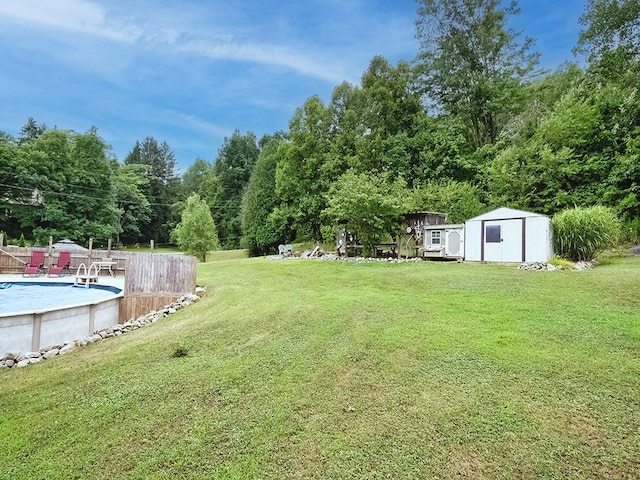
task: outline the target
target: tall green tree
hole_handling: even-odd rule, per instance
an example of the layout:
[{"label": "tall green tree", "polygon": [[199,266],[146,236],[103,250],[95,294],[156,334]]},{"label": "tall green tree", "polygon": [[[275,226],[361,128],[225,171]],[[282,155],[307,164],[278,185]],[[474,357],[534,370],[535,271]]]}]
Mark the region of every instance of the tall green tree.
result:
[{"label": "tall green tree", "polygon": [[280,144],[278,153],[279,159],[276,171],[276,191],[281,201],[279,212],[280,218],[286,218],[297,238],[319,241],[323,241],[321,212],[326,208],[326,196],[332,184],[345,170],[340,157],[332,154],[332,140],[335,136],[332,114],[319,97],[315,96],[306,100],[303,106],[296,110],[290,122],[289,140]]},{"label": "tall green tree", "polygon": [[131,164],[127,165],[120,165],[116,170],[113,183],[115,191],[116,203],[120,213],[120,232],[116,239],[117,244],[132,244],[138,242],[141,237],[141,226],[148,224],[153,211],[145,194],[148,190],[149,181],[145,174],[147,166],[140,164]]},{"label": "tall green tree", "polygon": [[278,153],[278,148],[284,137],[282,133],[278,133],[272,136],[264,136],[260,142],[262,146],[261,151],[244,194],[242,204],[242,229],[243,233],[242,246],[248,249],[252,255],[263,255],[274,251],[278,245],[288,241],[288,226],[286,222],[282,222],[278,210],[279,199],[275,191],[277,162],[279,158]]},{"label": "tall green tree", "polygon": [[213,172],[214,168],[213,164],[202,158],[197,158],[194,163],[190,165],[182,176],[182,188],[186,195],[188,196],[194,193],[198,193],[202,196],[201,188],[207,177],[209,175]]},{"label": "tall green tree", "polygon": [[403,178],[410,187],[423,176],[424,172],[421,164],[420,155],[419,135],[426,121],[426,113],[422,106],[420,93],[415,85],[413,72],[407,62],[399,62],[395,68],[383,57],[377,56],[372,59],[367,70],[362,76],[361,87],[356,89],[358,100],[352,104],[351,108],[360,119],[361,130],[355,134],[356,155],[350,166],[362,172],[391,172]]},{"label": "tall green tree", "polygon": [[119,230],[119,212],[116,206],[112,180],[114,162],[108,155],[109,148],[98,134],[96,129],[92,128],[85,134],[59,130],[48,130],[34,140],[20,145],[17,165],[24,197],[14,199],[13,216],[18,217],[27,234],[30,229],[37,244],[46,244],[50,235],[57,239],[67,237],[82,242],[92,238],[97,242],[105,242],[116,235]]},{"label": "tall green tree", "polygon": [[459,117],[467,127],[471,144],[478,147],[486,143],[494,143],[502,127],[509,117],[521,109],[523,94],[522,83],[526,81],[537,63],[537,55],[529,53],[533,41],[527,37],[519,43],[517,33],[507,25],[507,16],[519,14],[519,10],[515,1],[503,7],[500,0],[419,0],[417,27],[417,36],[420,41],[420,52],[418,58],[418,68],[425,93],[431,102],[443,113]]},{"label": "tall green tree", "polygon": [[70,156],[73,167],[67,180],[69,184],[74,185],[72,191],[74,195],[68,195],[68,206],[80,219],[76,228],[85,232],[86,237],[92,237],[97,241],[104,242],[109,239],[115,239],[120,227],[119,218],[121,213],[117,210],[114,183],[114,171],[117,166],[115,160],[110,153],[110,148],[99,134],[96,127],[91,127],[86,133],[73,135]]},{"label": "tall green tree", "polygon": [[148,180],[148,189],[146,193],[147,199],[152,208],[152,214],[147,224],[140,227],[142,240],[146,241],[153,240],[157,243],[165,243],[169,241],[170,229],[169,223],[171,210],[170,208],[177,199],[180,193],[179,182],[175,173],[175,155],[165,140],[161,143],[152,137],[147,137],[141,142],[137,141],[132,149],[125,158],[125,165],[136,164],[146,165],[145,175]]},{"label": "tall green tree", "polygon": [[32,117],[28,117],[27,123],[21,127],[19,139],[18,141],[22,145],[33,141],[40,137],[48,129],[45,123],[38,124],[36,120]]},{"label": "tall green tree", "polygon": [[0,196],[0,229],[5,232],[5,242],[7,239],[7,234],[14,238],[19,231],[19,227],[12,213],[12,209],[16,204],[16,199],[24,198],[27,190],[22,190],[20,185],[23,180],[19,172],[18,156],[19,152],[16,139],[4,132],[0,132],[0,190],[2,193]]},{"label": "tall green tree", "polygon": [[636,0],[589,0],[584,13],[580,18],[580,22],[583,26],[575,52],[586,54],[594,71],[601,75],[611,78],[621,78],[633,72],[635,78],[640,72],[640,2]]},{"label": "tall green tree", "polygon": [[214,196],[215,202],[212,206],[214,221],[217,225],[221,243],[226,249],[239,248],[242,236],[242,221],[241,212],[243,195],[260,152],[256,136],[251,131],[244,135],[236,130],[231,137],[225,138],[224,143],[219,151],[213,169],[217,179],[214,183],[211,179],[207,182],[217,189]]},{"label": "tall green tree", "polygon": [[201,200],[198,194],[193,194],[187,199],[185,208],[182,213],[181,220],[172,232],[172,235],[179,247],[184,250],[187,254],[196,256],[201,262],[205,262],[210,251],[217,249],[219,245],[216,228],[209,209],[205,201]]}]

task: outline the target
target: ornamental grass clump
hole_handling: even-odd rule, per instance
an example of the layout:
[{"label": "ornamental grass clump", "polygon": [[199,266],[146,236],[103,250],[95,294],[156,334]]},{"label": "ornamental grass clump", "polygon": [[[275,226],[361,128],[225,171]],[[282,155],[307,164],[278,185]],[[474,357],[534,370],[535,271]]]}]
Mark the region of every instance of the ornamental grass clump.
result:
[{"label": "ornamental grass clump", "polygon": [[601,206],[595,206],[586,208],[578,207],[561,211],[552,218],[552,225],[555,254],[573,261],[591,261],[601,252],[605,249],[617,245],[620,229],[620,224],[614,212],[609,208]]}]

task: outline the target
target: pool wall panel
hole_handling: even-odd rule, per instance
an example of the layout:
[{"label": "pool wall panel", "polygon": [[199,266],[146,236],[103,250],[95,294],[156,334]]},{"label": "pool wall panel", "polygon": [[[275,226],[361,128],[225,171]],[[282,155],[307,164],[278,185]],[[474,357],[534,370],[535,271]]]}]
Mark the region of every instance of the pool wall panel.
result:
[{"label": "pool wall panel", "polygon": [[94,330],[88,333],[90,334],[94,332],[100,330],[113,326],[118,323],[119,309],[119,304],[122,299],[111,299],[98,304],[94,305]]},{"label": "pool wall panel", "polygon": [[118,324],[120,305],[122,294],[116,297],[91,304],[84,304],[60,308],[48,311],[21,312],[16,314],[0,315],[0,356],[10,352],[20,352],[25,353],[53,345],[60,345],[70,341],[83,339],[95,332]]},{"label": "pool wall panel", "polygon": [[90,306],[87,305],[48,312],[42,315],[39,344],[37,349],[56,344],[64,344],[64,342],[76,339],[85,338],[88,334],[88,319],[90,312]]},{"label": "pool wall panel", "polygon": [[31,340],[33,332],[33,326],[34,314],[23,314],[9,317],[0,317],[0,356],[10,351],[19,352],[26,352],[31,351]]}]

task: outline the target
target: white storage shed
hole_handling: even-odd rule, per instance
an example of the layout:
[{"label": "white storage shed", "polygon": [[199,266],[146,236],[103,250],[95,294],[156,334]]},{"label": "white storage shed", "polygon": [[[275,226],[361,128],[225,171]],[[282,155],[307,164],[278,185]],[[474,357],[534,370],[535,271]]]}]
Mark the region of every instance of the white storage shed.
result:
[{"label": "white storage shed", "polygon": [[549,217],[539,214],[503,207],[468,220],[465,224],[465,261],[500,262],[547,262],[553,255],[552,235]]}]

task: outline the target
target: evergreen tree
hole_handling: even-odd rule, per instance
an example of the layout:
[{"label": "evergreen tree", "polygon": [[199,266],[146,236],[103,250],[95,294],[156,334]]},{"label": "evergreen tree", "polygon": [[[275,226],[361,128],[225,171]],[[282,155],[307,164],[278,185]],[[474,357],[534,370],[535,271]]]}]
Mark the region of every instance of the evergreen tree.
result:
[{"label": "evergreen tree", "polygon": [[125,165],[140,164],[147,166],[144,173],[148,181],[148,189],[145,195],[152,209],[152,215],[147,223],[140,226],[141,240],[154,240],[157,244],[169,242],[170,229],[168,224],[170,220],[171,206],[177,199],[179,192],[179,182],[175,174],[175,155],[166,142],[159,143],[152,137],[147,137],[141,142],[136,143],[125,159]]},{"label": "evergreen tree", "polygon": [[260,142],[262,148],[248,184],[242,202],[242,229],[243,233],[242,246],[248,249],[252,255],[263,255],[274,251],[279,244],[287,242],[287,227],[278,222],[280,218],[277,212],[278,200],[275,190],[275,178],[278,159],[278,147],[283,140],[283,134],[279,133],[272,136],[264,136]]},{"label": "evergreen tree", "polygon": [[260,152],[255,134],[249,132],[243,136],[237,129],[230,138],[225,138],[224,144],[218,154],[213,170],[217,179],[215,198],[215,205],[213,205],[213,217],[218,229],[221,242],[225,249],[239,248],[242,235],[242,221],[241,212],[243,195]]},{"label": "evergreen tree", "polygon": [[43,123],[38,125],[36,121],[33,117],[28,117],[27,123],[21,127],[19,139],[19,144],[25,144],[33,141],[37,139],[47,130],[47,126]]}]

